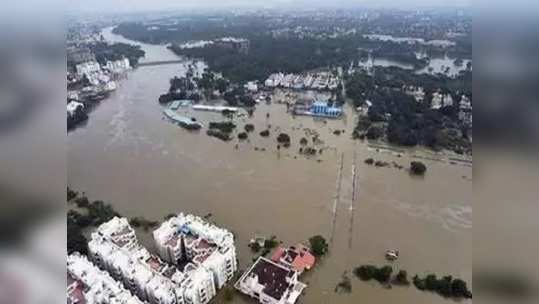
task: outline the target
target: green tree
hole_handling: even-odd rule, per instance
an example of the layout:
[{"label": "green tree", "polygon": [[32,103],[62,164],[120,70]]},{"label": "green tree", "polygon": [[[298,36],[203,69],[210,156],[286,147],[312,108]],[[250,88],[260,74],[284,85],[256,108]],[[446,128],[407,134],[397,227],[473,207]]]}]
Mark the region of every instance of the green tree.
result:
[{"label": "green tree", "polygon": [[68,217],[67,226],[67,251],[69,255],[74,252],[78,252],[82,254],[87,254],[88,250],[87,244],[87,240],[82,233],[81,227],[73,221]]},{"label": "green tree", "polygon": [[317,235],[310,238],[309,241],[311,247],[312,253],[316,256],[321,256],[327,253],[328,251],[328,245],[325,239],[325,238],[320,235]]},{"label": "green tree", "polygon": [[377,270],[374,277],[378,282],[383,283],[388,282],[393,270],[391,266],[387,265]]},{"label": "green tree", "polygon": [[412,161],[410,164],[410,172],[415,175],[424,175],[427,169],[425,165],[421,162],[417,161]]},{"label": "green tree", "polygon": [[462,280],[457,278],[456,280],[455,278],[451,284],[452,295],[456,297],[472,298],[472,294],[468,289],[466,282]]},{"label": "green tree", "polygon": [[408,281],[408,278],[406,270],[399,270],[399,271],[396,276],[396,282],[400,284],[407,285],[411,282]]},{"label": "green tree", "polygon": [[248,134],[246,132],[242,132],[238,134],[238,138],[241,140],[246,140],[248,138]]}]

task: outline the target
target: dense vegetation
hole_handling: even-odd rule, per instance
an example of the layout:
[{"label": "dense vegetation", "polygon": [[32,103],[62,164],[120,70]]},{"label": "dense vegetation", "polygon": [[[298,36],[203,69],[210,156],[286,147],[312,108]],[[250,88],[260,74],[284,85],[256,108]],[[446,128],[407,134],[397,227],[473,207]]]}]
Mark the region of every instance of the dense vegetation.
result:
[{"label": "dense vegetation", "polygon": [[236,125],[232,122],[227,121],[225,122],[210,122],[209,124],[209,128],[212,129],[217,129],[225,133],[231,133],[236,127]]},{"label": "dense vegetation", "polygon": [[223,141],[227,141],[231,140],[231,138],[229,134],[222,131],[218,129],[208,129],[206,133],[207,133],[208,136],[217,138]]},{"label": "dense vegetation", "polygon": [[[116,216],[122,216],[115,211],[111,205],[98,200],[92,202],[84,195],[67,187],[67,200],[68,204],[73,204],[75,208],[69,208],[67,215],[67,253],[78,252],[86,254],[88,249],[87,244],[88,241],[84,235],[83,230],[90,227],[96,227],[110,220]],[[129,220],[130,224],[136,228],[140,227],[146,230],[157,226],[158,222],[148,220],[142,217],[134,217]]]},{"label": "dense vegetation", "polygon": [[269,130],[264,130],[260,132],[260,136],[264,137],[268,137],[270,134]]},{"label": "dense vegetation", "polygon": [[242,140],[246,140],[248,137],[248,136],[247,132],[240,132],[238,135],[238,139]]},{"label": "dense vegetation", "polygon": [[312,253],[316,256],[321,256],[327,253],[329,248],[328,244],[325,239],[325,238],[320,235],[317,235],[310,238],[309,237],[309,241]]},{"label": "dense vegetation", "polygon": [[[457,299],[468,298],[472,298],[472,294],[463,280],[449,276],[438,279],[435,274],[429,274],[424,278],[420,278],[417,274],[413,278],[413,283],[416,288],[420,290],[433,291],[445,297],[449,297]],[[382,284],[388,284],[409,285],[408,275],[405,270],[400,270],[392,279],[393,268],[388,265],[380,267],[372,265],[361,265],[363,266],[356,267],[353,272],[357,277],[364,281],[375,280]]]},{"label": "dense vegetation", "polygon": [[363,265],[354,269],[354,274],[362,280],[367,281],[374,279],[380,283],[387,283],[389,280],[393,271],[392,267],[387,265],[379,268],[373,265]]},{"label": "dense vegetation", "polygon": [[[152,28],[142,23],[122,23],[114,29],[114,33],[133,39],[149,43],[171,43],[171,49],[177,54],[204,59],[213,70],[222,72],[225,77],[235,82],[242,82],[250,80],[263,80],[270,74],[276,72],[298,73],[322,67],[347,65],[352,61],[364,60],[368,57],[380,57],[393,60],[419,68],[428,64],[426,59],[417,58],[416,53],[422,53],[431,56],[443,56],[447,53],[458,58],[471,58],[471,35],[465,35],[455,38],[456,45],[448,48],[417,43],[401,43],[372,39],[363,36],[368,33],[379,32],[408,37],[420,37],[428,39],[444,39],[445,33],[462,23],[467,25],[471,24],[471,18],[436,15],[437,23],[428,22],[428,28],[421,28],[423,20],[394,12],[382,15],[378,18],[367,22],[358,18],[340,17],[339,13],[323,18],[313,15],[292,15],[280,14],[219,15],[211,16],[195,15],[188,18],[165,18],[162,24]],[[230,36],[248,39],[250,43],[249,52],[240,52],[222,47],[216,44],[198,48],[181,48],[180,44],[189,41],[203,40],[207,41]],[[409,32],[402,32],[405,25],[415,30]],[[466,34],[471,32],[471,26],[464,28]],[[301,27],[299,32],[293,30]]]},{"label": "dense vegetation", "polygon": [[283,144],[285,147],[289,147],[291,142],[291,139],[289,135],[285,133],[280,133],[277,138],[278,143]]},{"label": "dense vegetation", "polygon": [[[471,152],[471,142],[468,136],[468,129],[458,120],[458,102],[463,94],[471,98],[471,72],[465,72],[454,79],[441,75],[417,75],[412,72],[397,68],[376,68],[373,76],[363,72],[358,72],[346,79],[347,94],[353,101],[356,106],[363,106],[365,101],[369,100],[372,104],[368,111],[368,115],[359,119],[354,135],[357,139],[365,137],[372,140],[386,138],[388,142],[399,145],[408,146],[424,145],[436,149],[445,148],[454,150],[458,152]],[[455,105],[444,107],[438,110],[431,108],[432,94],[438,90],[445,94],[451,94]],[[423,87],[425,91],[425,101],[417,102],[414,97],[405,93],[402,88],[409,85]]]},{"label": "dense vegetation", "polygon": [[313,39],[274,39],[268,36],[253,36],[250,41],[250,48],[248,54],[240,53],[231,49],[226,49],[216,46],[209,46],[202,48],[182,49],[176,46],[171,46],[171,50],[180,55],[204,59],[212,69],[222,72],[225,77],[236,82],[243,82],[253,80],[263,81],[272,73],[279,72],[298,73],[317,68],[348,63],[352,59],[358,59],[358,54],[355,43],[351,44],[348,39],[339,39],[322,41]]},{"label": "dense vegetation", "polygon": [[141,50],[140,46],[122,43],[116,43],[110,44],[103,42],[97,42],[99,43],[90,44],[89,47],[91,51],[95,54],[96,59],[101,65],[105,65],[107,61],[112,61],[119,60],[123,58],[128,58],[132,66],[137,66],[140,58],[145,56],[145,51]]},{"label": "dense vegetation", "polygon": [[223,99],[228,102],[226,103],[230,106],[237,107],[235,106],[251,107],[255,107],[256,103],[253,97],[249,94],[246,91],[242,86],[238,86],[226,91],[223,95]]},{"label": "dense vegetation", "polygon": [[445,297],[462,298],[472,298],[472,293],[468,288],[466,282],[460,279],[449,276],[445,276],[441,278],[437,278],[436,274],[429,274],[424,278],[420,278],[417,274],[413,279],[413,283],[416,288],[420,290],[425,290],[435,292],[440,295]]}]

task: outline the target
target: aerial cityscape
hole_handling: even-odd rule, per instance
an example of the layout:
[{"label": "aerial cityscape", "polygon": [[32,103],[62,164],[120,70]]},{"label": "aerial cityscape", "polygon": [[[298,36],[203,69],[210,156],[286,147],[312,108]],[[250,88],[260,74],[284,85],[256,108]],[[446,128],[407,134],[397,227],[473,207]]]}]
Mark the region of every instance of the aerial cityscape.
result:
[{"label": "aerial cityscape", "polygon": [[67,303],[161,304],[252,303],[275,304],[312,303],[472,303],[472,17],[469,7],[448,7],[399,9],[355,7],[294,9],[274,7],[173,10],[106,14],[73,14],[67,20]]}]

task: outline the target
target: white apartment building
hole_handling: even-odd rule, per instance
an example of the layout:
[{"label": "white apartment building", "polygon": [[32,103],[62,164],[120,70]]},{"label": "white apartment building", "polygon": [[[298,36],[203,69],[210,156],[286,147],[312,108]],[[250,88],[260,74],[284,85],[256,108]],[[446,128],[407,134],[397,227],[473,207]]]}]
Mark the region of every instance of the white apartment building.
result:
[{"label": "white apartment building", "polygon": [[87,75],[95,73],[102,71],[101,70],[100,64],[96,61],[91,61],[82,63],[76,65],[76,70],[78,75],[80,76]]},{"label": "white apartment building", "polygon": [[277,73],[269,76],[267,80],[265,82],[265,86],[270,87],[276,87],[283,84],[282,83],[282,82],[284,78],[285,77],[283,73]]},{"label": "white apartment building", "polygon": [[175,217],[172,217],[152,233],[159,253],[162,258],[168,262],[176,264],[188,261],[196,267],[205,269],[211,273],[213,277],[216,289],[222,288],[228,280],[230,280],[237,269],[236,250],[232,233],[207,222],[201,218],[193,215],[185,215],[181,213]]},{"label": "white apartment building", "polygon": [[466,95],[462,95],[459,104],[459,109],[464,110],[472,110],[472,106],[471,101]]},{"label": "white apartment building", "polygon": [[123,282],[125,287],[129,289],[142,300],[152,304],[206,304],[215,296],[216,292],[213,273],[207,269],[193,264],[189,264],[180,270],[175,266],[165,262],[157,256],[153,255],[138,243],[134,231],[130,226],[127,219],[115,217],[110,221],[101,225],[92,235],[92,239],[89,243],[89,251],[92,258],[101,267],[109,272],[116,279]]},{"label": "white apartment building", "polygon": [[120,74],[125,72],[131,68],[129,59],[127,58],[126,58],[114,61],[107,61],[106,66],[105,66],[109,71],[113,73]]},{"label": "white apartment building", "polygon": [[123,287],[121,283],[115,280],[106,272],[101,270],[95,266],[84,256],[77,253],[67,256],[67,303],[70,304],[124,304],[140,304],[144,303]]},{"label": "white apartment building", "polygon": [[253,81],[250,81],[245,84],[244,88],[250,92],[256,92],[258,91],[258,87],[257,83]]},{"label": "white apartment building", "polygon": [[453,105],[453,100],[450,94],[445,95],[439,92],[432,93],[431,109],[440,109],[440,108]]}]

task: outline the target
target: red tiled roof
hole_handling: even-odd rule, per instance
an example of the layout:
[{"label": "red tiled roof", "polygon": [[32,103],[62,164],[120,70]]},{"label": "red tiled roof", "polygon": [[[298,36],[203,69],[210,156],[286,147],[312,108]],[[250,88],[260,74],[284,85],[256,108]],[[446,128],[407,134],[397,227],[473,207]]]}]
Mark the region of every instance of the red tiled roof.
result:
[{"label": "red tiled roof", "polygon": [[275,262],[279,262],[281,258],[285,252],[285,249],[283,247],[279,246],[275,251],[271,257],[271,260]]},{"label": "red tiled roof", "polygon": [[271,258],[272,261],[280,263],[283,259],[286,264],[290,264],[294,271],[302,272],[306,269],[309,269],[313,267],[315,263],[315,258],[310,252],[309,248],[303,245],[299,244],[295,246],[292,246],[286,249],[282,247],[278,247],[273,254]]}]

